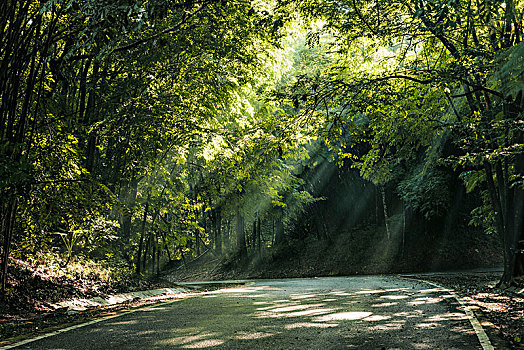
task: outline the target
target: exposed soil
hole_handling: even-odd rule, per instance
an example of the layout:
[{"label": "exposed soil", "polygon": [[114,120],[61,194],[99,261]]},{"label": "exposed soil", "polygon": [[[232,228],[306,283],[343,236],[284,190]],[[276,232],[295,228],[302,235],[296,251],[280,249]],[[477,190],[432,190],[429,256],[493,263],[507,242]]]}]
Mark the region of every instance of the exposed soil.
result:
[{"label": "exposed soil", "polygon": [[71,298],[86,298],[149,288],[155,283],[145,280],[140,281],[130,279],[115,281],[103,281],[76,276],[67,276],[37,267],[21,260],[11,259],[9,268],[7,293],[3,297],[3,302],[0,306],[0,314],[5,318],[12,314],[43,312],[49,309],[51,303]]},{"label": "exposed soil", "polygon": [[484,234],[480,235],[466,231],[447,237],[435,237],[431,236],[421,237],[415,242],[403,242],[401,238],[388,240],[383,227],[366,226],[323,239],[309,237],[302,239],[290,239],[286,242],[261,253],[250,247],[251,261],[242,260],[237,256],[228,256],[224,258],[213,256],[211,252],[185,266],[181,265],[167,270],[164,274],[174,281],[243,279],[250,278],[283,278],[349,275],[360,275],[406,273],[468,269],[479,267],[493,267],[501,265],[502,258],[496,237]]}]

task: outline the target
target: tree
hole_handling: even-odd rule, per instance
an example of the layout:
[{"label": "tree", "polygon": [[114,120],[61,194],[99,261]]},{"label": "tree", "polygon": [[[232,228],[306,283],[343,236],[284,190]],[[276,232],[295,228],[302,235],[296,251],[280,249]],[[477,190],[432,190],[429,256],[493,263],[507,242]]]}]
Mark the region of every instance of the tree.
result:
[{"label": "tree", "polygon": [[[378,183],[390,180],[397,162],[411,159],[422,146],[429,155],[440,146],[435,142],[448,130],[456,145],[454,156],[448,158],[456,168],[477,173],[489,194],[489,204],[494,214],[494,225],[504,247],[505,269],[501,284],[513,284],[513,279],[522,276],[520,248],[517,241],[522,240],[522,176],[522,129],[517,126],[522,121],[522,75],[516,71],[517,61],[521,60],[522,3],[513,1],[450,2],[416,0],[404,2],[349,1],[345,2],[301,1],[281,3],[282,14],[288,13],[291,6],[308,18],[325,20],[325,27],[336,39],[331,47],[337,54],[337,61],[318,78],[307,77],[293,85],[302,95],[301,101],[292,93],[288,98],[299,102],[304,115],[321,117],[330,122],[329,126],[335,135],[353,132],[356,136],[345,149],[365,137],[371,148],[360,160],[359,166],[365,176],[374,177]],[[342,151],[349,159],[354,155],[349,151]]]},{"label": "tree", "polygon": [[[5,1],[1,3],[0,62],[0,140],[0,171],[2,203],[1,211],[2,259],[2,288],[5,292],[9,257],[14,244],[21,250],[37,250],[39,244],[61,244],[51,232],[77,232],[86,214],[111,222],[116,219],[122,224],[120,238],[106,243],[121,252],[131,265],[147,254],[137,250],[137,220],[144,224],[141,232],[145,235],[149,226],[154,227],[160,214],[155,192],[162,184],[155,183],[174,150],[186,151],[191,143],[203,134],[212,134],[204,126],[230,107],[237,86],[243,85],[257,71],[252,69],[269,45],[279,24],[271,19],[268,13],[248,2],[217,3],[209,1],[172,2],[160,1],[52,1]],[[141,201],[143,188],[151,190],[151,198]],[[34,243],[34,247],[18,246],[22,241]],[[51,219],[41,214],[50,208]],[[150,232],[145,244],[152,242],[149,237],[159,237]],[[58,208],[68,217],[61,220]],[[87,204],[84,211],[79,209],[80,204]],[[159,192],[158,197],[165,195],[168,190]]]}]

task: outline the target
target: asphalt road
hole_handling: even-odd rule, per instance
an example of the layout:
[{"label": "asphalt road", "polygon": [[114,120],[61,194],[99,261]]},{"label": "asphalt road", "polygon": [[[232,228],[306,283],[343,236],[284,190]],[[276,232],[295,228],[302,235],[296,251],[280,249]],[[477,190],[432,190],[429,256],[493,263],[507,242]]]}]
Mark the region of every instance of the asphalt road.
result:
[{"label": "asphalt road", "polygon": [[451,295],[422,282],[401,280],[394,277],[365,276],[257,281],[247,286],[213,292],[176,302],[152,307],[26,344],[18,349],[162,349],[175,348],[190,349],[431,349],[481,349],[480,344],[467,318]]}]

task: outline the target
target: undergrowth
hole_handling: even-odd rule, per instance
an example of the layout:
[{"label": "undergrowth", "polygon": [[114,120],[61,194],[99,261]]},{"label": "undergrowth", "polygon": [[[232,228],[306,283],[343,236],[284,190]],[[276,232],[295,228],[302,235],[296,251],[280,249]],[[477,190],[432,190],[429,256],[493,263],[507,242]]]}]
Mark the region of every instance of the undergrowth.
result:
[{"label": "undergrowth", "polygon": [[145,289],[149,287],[150,281],[137,280],[130,269],[120,264],[108,261],[96,261],[85,257],[77,256],[65,266],[62,265],[62,258],[57,254],[48,253],[31,256],[26,256],[24,260],[11,258],[9,264],[7,290],[0,295],[0,315],[5,316],[52,311],[54,308],[53,304],[66,299],[77,298],[87,298],[139,289]]},{"label": "undergrowth", "polygon": [[50,252],[40,253],[33,256],[29,256],[22,262],[34,269],[51,276],[93,280],[104,282],[116,281],[131,278],[134,272],[125,264],[119,261],[95,260],[79,255],[73,257],[66,266],[63,265],[64,260],[59,254]]}]

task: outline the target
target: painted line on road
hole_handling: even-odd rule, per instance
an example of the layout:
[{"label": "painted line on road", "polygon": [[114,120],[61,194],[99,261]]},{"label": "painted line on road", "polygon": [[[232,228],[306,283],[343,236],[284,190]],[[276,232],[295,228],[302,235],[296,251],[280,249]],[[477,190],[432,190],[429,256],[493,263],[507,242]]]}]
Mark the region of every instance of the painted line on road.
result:
[{"label": "painted line on road", "polygon": [[414,281],[422,282],[433,286],[439,288],[453,296],[458,302],[462,307],[464,311],[468,317],[467,317],[470,322],[481,345],[483,350],[495,350],[490,340],[479,321],[471,309],[461,297],[457,295],[454,291],[444,286],[437,283],[420,279],[415,279],[401,276],[402,278]]},{"label": "painted line on road", "polygon": [[5,350],[12,349],[18,347],[40,340],[63,333],[80,328],[94,324],[111,319],[134,313],[148,308],[152,308],[163,305],[168,305],[185,299],[189,297],[194,295],[192,294],[179,299],[147,306],[140,307],[134,310],[128,311],[121,313],[104,317],[68,327],[51,332],[45,334],[34,338],[24,340],[13,344],[0,347],[0,350]]}]

